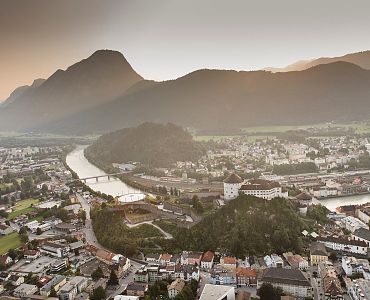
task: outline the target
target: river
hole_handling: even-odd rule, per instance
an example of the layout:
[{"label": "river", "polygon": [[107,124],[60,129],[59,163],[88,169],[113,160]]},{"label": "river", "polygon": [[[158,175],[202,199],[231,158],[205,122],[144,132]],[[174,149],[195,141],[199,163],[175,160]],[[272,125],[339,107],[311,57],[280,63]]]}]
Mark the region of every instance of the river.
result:
[{"label": "river", "polygon": [[[113,197],[120,196],[120,202],[131,202],[141,200],[146,196],[139,190],[131,187],[115,177],[110,177],[110,179],[104,177],[98,179],[98,183],[95,178],[87,180],[86,184],[92,189],[108,195],[112,195]],[[87,146],[77,146],[77,148],[68,154],[66,158],[66,163],[73,171],[77,173],[78,177],[81,178],[104,175],[108,173],[105,172],[89,162],[84,155],[84,150]]]},{"label": "river", "polygon": [[317,200],[313,203],[320,203],[332,211],[335,211],[336,207],[342,206],[345,205],[351,205],[364,204],[368,202],[370,202],[370,194],[367,194],[363,195],[358,195],[341,197],[327,198],[328,199]]}]

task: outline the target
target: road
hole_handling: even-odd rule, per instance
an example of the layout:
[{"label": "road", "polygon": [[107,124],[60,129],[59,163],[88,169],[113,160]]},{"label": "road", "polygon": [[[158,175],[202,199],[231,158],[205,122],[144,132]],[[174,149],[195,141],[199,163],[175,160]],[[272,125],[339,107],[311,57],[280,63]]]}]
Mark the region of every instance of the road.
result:
[{"label": "road", "polygon": [[130,228],[142,225],[143,224],[149,224],[158,229],[165,237],[165,239],[171,239],[174,237],[171,234],[165,231],[161,228],[155,224],[153,224],[153,221],[144,221],[146,222],[142,222],[135,224],[131,224],[127,223],[126,225]]},{"label": "road", "polygon": [[[85,226],[82,231],[85,234],[86,242],[96,247],[108,251],[110,251],[101,245],[100,245],[96,238],[95,234],[93,230],[91,217],[90,212],[90,206],[87,200],[80,194],[76,193],[77,198],[80,202],[81,206],[86,212],[86,217]],[[126,288],[129,283],[134,281],[134,275],[136,271],[142,267],[142,265],[130,259],[131,266],[129,274],[124,278],[120,278],[118,288],[113,290],[113,289],[108,290],[108,295],[107,299],[113,298],[117,295],[120,295]]]}]

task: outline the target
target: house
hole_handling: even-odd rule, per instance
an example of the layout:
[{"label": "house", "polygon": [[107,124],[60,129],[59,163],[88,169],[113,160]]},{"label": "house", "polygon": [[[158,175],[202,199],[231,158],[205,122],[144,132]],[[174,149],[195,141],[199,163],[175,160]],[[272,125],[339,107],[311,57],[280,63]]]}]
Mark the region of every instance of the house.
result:
[{"label": "house", "polygon": [[152,254],[147,254],[145,257],[145,261],[151,264],[159,264],[160,257],[161,255],[157,253],[150,253]]},{"label": "house", "polygon": [[310,280],[305,276],[303,272],[299,270],[279,268],[269,268],[264,270],[261,277],[257,282],[257,290],[261,287],[263,283],[269,283],[275,287],[279,287],[286,293],[292,295],[296,297],[311,297],[312,291]]},{"label": "house", "polygon": [[19,286],[24,283],[24,278],[23,276],[13,275],[15,274],[11,275],[8,279],[8,281],[10,281],[13,286]]},{"label": "house", "polygon": [[6,255],[0,255],[0,263],[4,265],[5,266],[6,266],[13,262],[13,260],[10,256]]},{"label": "house", "polygon": [[146,269],[140,269],[136,271],[134,275],[134,281],[137,282],[147,283],[149,282],[149,278],[148,273]]},{"label": "house", "polygon": [[369,230],[365,228],[358,228],[360,229],[356,229],[351,235],[351,238],[358,241],[362,241],[366,243],[369,248],[370,246],[370,230]]},{"label": "house", "polygon": [[29,296],[27,295],[32,295],[36,293],[38,290],[37,286],[36,285],[32,285],[23,283],[16,288],[13,293],[15,297],[22,298]]},{"label": "house", "polygon": [[193,265],[183,265],[182,268],[184,276],[184,278],[183,279],[188,282],[189,281],[190,281],[193,279],[197,281],[199,281],[200,276],[199,267],[197,267]]},{"label": "house", "polygon": [[257,274],[256,270],[249,268],[237,267],[236,270],[236,275],[237,285],[240,286],[245,286],[256,285],[257,283]]},{"label": "house", "polygon": [[306,270],[308,269],[308,261],[303,258],[302,256],[298,255],[294,255],[291,253],[285,253],[283,254],[288,263],[293,269]]},{"label": "house", "polygon": [[235,257],[221,257],[220,262],[221,267],[225,269],[231,270],[235,270],[236,268],[237,261]]},{"label": "house", "polygon": [[185,284],[184,280],[178,278],[169,285],[167,287],[168,291],[168,295],[170,299],[172,299],[176,297],[182,290],[184,288]]},{"label": "house", "polygon": [[165,254],[161,254],[160,258],[159,259],[159,264],[161,265],[165,265],[169,264],[172,257],[172,255],[167,253]]},{"label": "house", "polygon": [[352,276],[355,274],[360,274],[366,279],[370,279],[370,265],[368,260],[366,259],[361,259],[353,257],[349,257],[343,256],[342,259],[342,268],[347,276]]},{"label": "house", "polygon": [[27,261],[31,261],[39,257],[40,257],[41,254],[39,250],[35,249],[32,250],[26,249],[24,251],[24,257]]},{"label": "house", "polygon": [[235,300],[235,288],[231,286],[216,285],[210,284],[206,284],[199,299],[200,300]]},{"label": "house", "polygon": [[317,266],[320,262],[324,262],[328,260],[328,252],[327,252],[324,244],[317,242],[313,242],[310,247],[310,257],[311,265],[313,266]]},{"label": "house", "polygon": [[143,284],[132,282],[133,283],[129,283],[126,289],[126,292],[128,296],[136,296],[143,297],[145,296],[145,292],[148,290],[148,286],[147,284]]},{"label": "house", "polygon": [[234,271],[214,270],[212,273],[210,278],[209,279],[209,283],[219,285],[228,285],[235,286],[237,283],[237,279],[235,271]]},{"label": "house", "polygon": [[5,224],[0,224],[0,235],[7,235],[13,232],[13,231],[12,227],[8,226]]},{"label": "house", "polygon": [[213,265],[214,257],[214,253],[210,251],[208,251],[204,253],[201,260],[201,264],[200,265],[202,269],[212,269]]},{"label": "house", "polygon": [[325,299],[335,300],[339,299],[343,299],[343,293],[339,279],[337,275],[336,270],[331,263],[325,262],[323,262],[318,265],[318,270],[320,278],[318,281],[319,285],[321,283],[325,296]]}]

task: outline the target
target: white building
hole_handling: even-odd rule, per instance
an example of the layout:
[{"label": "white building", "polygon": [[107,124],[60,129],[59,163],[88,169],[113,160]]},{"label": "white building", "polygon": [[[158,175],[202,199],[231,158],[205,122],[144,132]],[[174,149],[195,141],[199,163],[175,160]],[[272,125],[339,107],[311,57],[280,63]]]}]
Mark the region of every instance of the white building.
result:
[{"label": "white building", "polygon": [[230,286],[218,285],[206,284],[203,290],[199,300],[235,300],[235,288]]},{"label": "white building", "polygon": [[344,238],[326,237],[324,238],[320,237],[322,238],[318,238],[318,242],[320,242],[324,244],[327,248],[338,251],[342,251],[350,253],[365,255],[367,255],[367,252],[368,248],[366,243],[362,241],[352,240]]},{"label": "white building", "polygon": [[239,191],[243,183],[243,179],[239,176],[237,174],[231,173],[224,181],[224,199],[226,200],[230,200],[234,199],[239,196]]},{"label": "white building", "polygon": [[247,181],[243,181],[239,176],[233,173],[226,178],[224,182],[224,200],[230,200],[235,199],[239,194],[239,192],[243,193],[246,195],[250,195],[265,199],[270,200],[277,197],[288,198],[288,193],[283,191],[281,185],[277,182],[273,181],[269,181],[261,179],[252,179]]},{"label": "white building", "polygon": [[167,290],[168,288],[168,295],[170,299],[172,299],[174,298],[181,292],[185,285],[185,281],[179,278],[178,278],[169,285],[168,284]]},{"label": "white building", "polygon": [[20,298],[22,298],[31,295],[35,294],[38,290],[37,286],[36,285],[32,285],[23,283],[14,290],[14,296]]},{"label": "white building", "polygon": [[359,274],[359,273],[363,275],[363,277],[369,279],[370,275],[369,270],[370,272],[370,267],[369,263],[367,259],[358,259],[354,257],[348,257],[344,256],[343,258],[342,256],[342,267],[344,271],[347,276],[351,276],[355,274]]},{"label": "white building", "polygon": [[340,220],[342,226],[348,230],[353,233],[356,230],[360,228],[362,228],[369,229],[368,225],[356,218],[351,216],[348,216]]},{"label": "white building", "polygon": [[356,230],[351,234],[352,239],[359,241],[363,241],[364,242],[370,247],[370,230],[364,228],[360,228]]},{"label": "white building", "polygon": [[362,279],[356,279],[358,280],[353,280],[348,289],[348,293],[351,297],[351,299],[356,300],[369,300],[370,298],[370,280]]}]

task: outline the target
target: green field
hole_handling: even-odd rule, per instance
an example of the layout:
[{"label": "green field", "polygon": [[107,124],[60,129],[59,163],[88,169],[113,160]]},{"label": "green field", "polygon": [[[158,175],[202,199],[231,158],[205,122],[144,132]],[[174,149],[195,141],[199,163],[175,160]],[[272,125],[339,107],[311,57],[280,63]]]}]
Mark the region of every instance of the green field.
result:
[{"label": "green field", "polygon": [[23,244],[22,243],[19,237],[18,233],[14,232],[6,236],[1,237],[0,240],[0,255],[4,254],[5,253],[10,249],[14,249],[19,247]]},{"label": "green field", "polygon": [[30,206],[33,204],[37,204],[39,201],[36,199],[30,198],[28,199],[22,200],[17,202],[15,208],[15,210],[9,214],[8,219],[13,219],[20,215],[25,214],[36,210]]}]

